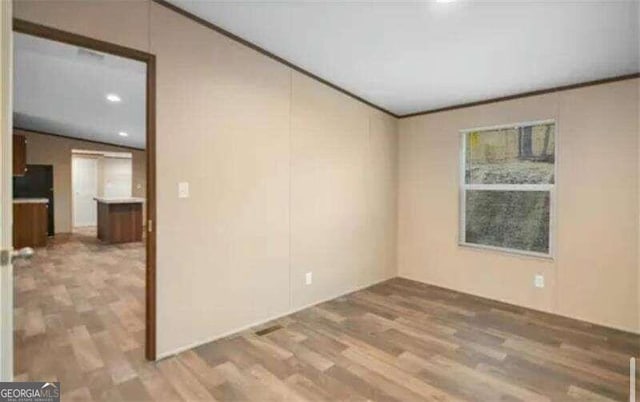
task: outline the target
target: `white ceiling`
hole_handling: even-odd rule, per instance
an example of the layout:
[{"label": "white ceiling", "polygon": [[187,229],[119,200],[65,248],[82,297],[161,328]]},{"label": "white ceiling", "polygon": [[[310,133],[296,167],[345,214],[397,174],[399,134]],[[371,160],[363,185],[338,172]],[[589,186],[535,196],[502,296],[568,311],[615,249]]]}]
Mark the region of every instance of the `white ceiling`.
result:
[{"label": "white ceiling", "polygon": [[637,1],[562,1],[540,0],[485,1],[477,0],[450,2],[420,1],[407,2],[347,1],[238,1],[168,0],[173,4],[219,26],[324,79],[394,113],[403,114],[632,73],[639,72],[639,17]]},{"label": "white ceiling", "polygon": [[[22,34],[16,33],[14,37],[14,126],[26,129],[139,148],[145,148],[145,130],[146,65],[141,62],[97,52],[79,51],[78,47]],[[118,103],[107,102],[106,95],[110,93],[117,94],[122,100]],[[128,133],[128,137],[119,136],[120,131]]]}]

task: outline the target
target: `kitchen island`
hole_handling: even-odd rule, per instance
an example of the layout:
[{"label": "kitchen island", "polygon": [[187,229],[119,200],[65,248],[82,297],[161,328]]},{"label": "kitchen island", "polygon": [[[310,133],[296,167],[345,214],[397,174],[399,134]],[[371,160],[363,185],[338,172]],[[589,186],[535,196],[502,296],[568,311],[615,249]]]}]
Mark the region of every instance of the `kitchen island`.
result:
[{"label": "kitchen island", "polygon": [[116,243],[137,242],[142,241],[143,219],[142,214],[144,199],[135,197],[123,198],[111,198],[95,197],[97,204],[97,238],[108,243]]},{"label": "kitchen island", "polygon": [[46,247],[48,235],[47,218],[48,198],[15,198],[13,201],[13,248],[32,247]]}]

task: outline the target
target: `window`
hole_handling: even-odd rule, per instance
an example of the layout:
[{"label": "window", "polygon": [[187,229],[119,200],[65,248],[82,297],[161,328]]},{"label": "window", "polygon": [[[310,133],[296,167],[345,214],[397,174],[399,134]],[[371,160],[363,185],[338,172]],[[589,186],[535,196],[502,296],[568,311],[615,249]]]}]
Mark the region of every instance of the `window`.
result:
[{"label": "window", "polygon": [[460,192],[460,244],[543,256],[552,256],[552,232],[555,180],[555,123],[550,121],[491,128],[462,131],[462,166]]}]

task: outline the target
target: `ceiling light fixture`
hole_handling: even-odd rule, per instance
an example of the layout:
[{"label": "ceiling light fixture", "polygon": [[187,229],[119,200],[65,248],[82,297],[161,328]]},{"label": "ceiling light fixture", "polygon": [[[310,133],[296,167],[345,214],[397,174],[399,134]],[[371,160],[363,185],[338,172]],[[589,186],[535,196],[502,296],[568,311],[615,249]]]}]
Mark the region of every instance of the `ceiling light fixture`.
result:
[{"label": "ceiling light fixture", "polygon": [[128,137],[129,134],[126,132],[120,131],[118,134],[123,137]]},{"label": "ceiling light fixture", "polygon": [[437,3],[451,3],[455,1],[456,0],[436,0]]},{"label": "ceiling light fixture", "polygon": [[116,103],[121,101],[121,98],[116,94],[107,94],[106,97],[106,99],[110,102]]}]

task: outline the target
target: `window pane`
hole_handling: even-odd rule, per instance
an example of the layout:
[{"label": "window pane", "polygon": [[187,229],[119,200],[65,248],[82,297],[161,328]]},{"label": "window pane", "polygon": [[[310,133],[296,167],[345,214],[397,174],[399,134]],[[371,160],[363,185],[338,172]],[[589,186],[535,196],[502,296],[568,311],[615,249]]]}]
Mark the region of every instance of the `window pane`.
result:
[{"label": "window pane", "polygon": [[524,127],[472,132],[466,133],[465,180],[467,184],[553,184],[554,180],[555,141],[554,137],[555,125],[551,123]]},{"label": "window pane", "polygon": [[466,243],[492,246],[512,249],[545,253],[549,252],[550,193],[545,191],[502,191],[466,190],[466,206],[465,239]]}]

